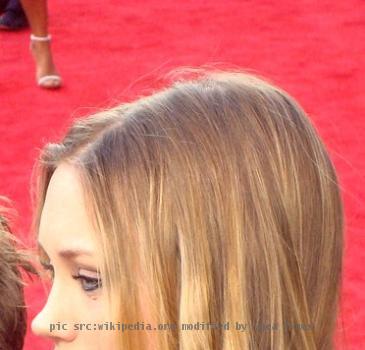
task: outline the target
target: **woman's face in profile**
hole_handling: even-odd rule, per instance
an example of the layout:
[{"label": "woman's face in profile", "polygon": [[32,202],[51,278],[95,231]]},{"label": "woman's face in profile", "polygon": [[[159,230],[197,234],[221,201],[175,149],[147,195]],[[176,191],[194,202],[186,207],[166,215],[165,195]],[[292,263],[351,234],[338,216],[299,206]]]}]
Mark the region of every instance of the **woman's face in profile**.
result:
[{"label": "woman's face in profile", "polygon": [[34,333],[52,340],[57,350],[70,349],[106,349],[110,350],[115,348],[114,342],[115,332],[110,330],[98,330],[98,325],[112,320],[108,318],[108,306],[106,293],[103,291],[101,275],[97,272],[100,261],[93,238],[93,228],[87,216],[81,185],[73,168],[63,163],[55,171],[49,184],[40,223],[38,239],[40,248],[42,263],[51,275],[52,279],[52,286],[45,306],[32,322],[32,329]]}]

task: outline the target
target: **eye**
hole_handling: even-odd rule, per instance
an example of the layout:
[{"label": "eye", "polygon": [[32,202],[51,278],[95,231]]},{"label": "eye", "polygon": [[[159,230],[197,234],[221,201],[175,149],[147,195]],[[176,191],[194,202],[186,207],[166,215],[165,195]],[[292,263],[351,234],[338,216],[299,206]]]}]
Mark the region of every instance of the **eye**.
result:
[{"label": "eye", "polygon": [[89,292],[94,291],[102,287],[102,282],[100,278],[95,278],[87,276],[81,275],[83,274],[77,274],[79,275],[72,276],[75,280],[79,280],[84,291]]},{"label": "eye", "polygon": [[54,278],[54,269],[53,265],[47,262],[41,261],[40,262],[42,266],[46,272],[46,276],[51,280],[55,279]]}]

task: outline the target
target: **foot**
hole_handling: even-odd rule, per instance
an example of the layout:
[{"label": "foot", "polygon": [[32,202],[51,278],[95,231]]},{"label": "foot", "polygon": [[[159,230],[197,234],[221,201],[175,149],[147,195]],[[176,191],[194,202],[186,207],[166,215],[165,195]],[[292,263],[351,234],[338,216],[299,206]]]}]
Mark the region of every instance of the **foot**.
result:
[{"label": "foot", "polygon": [[4,11],[6,8],[8,4],[8,1],[6,0],[0,0],[0,13],[4,12]]},{"label": "foot", "polygon": [[23,13],[19,13],[14,11],[9,10],[5,12],[0,16],[0,29],[3,30],[18,30],[29,27],[29,25],[26,17]]},{"label": "foot", "polygon": [[48,76],[59,76],[59,75],[54,64],[50,45],[50,41],[37,41],[31,40],[31,48],[32,54],[34,58],[36,66],[36,78],[40,86],[44,88],[59,88],[61,85],[61,79],[56,77],[51,77],[48,79],[42,79],[43,77]]}]

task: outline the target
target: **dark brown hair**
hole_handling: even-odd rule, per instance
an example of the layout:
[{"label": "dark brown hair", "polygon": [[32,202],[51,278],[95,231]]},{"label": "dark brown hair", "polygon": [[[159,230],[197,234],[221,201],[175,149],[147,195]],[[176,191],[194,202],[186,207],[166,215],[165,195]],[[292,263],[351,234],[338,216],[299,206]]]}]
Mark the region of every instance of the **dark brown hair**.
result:
[{"label": "dark brown hair", "polygon": [[24,302],[24,283],[21,275],[20,268],[29,273],[36,273],[31,263],[30,256],[19,248],[20,241],[12,235],[7,218],[9,211],[2,203],[8,202],[4,197],[0,197],[0,290],[0,350],[21,350],[23,346],[26,329],[26,324],[27,314]]}]

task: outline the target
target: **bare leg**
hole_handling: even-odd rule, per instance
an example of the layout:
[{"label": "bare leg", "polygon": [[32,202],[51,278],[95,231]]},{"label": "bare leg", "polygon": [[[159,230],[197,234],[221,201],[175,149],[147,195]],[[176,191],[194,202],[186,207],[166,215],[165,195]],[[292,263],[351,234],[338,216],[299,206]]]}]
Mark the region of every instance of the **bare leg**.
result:
[{"label": "bare leg", "polygon": [[[37,36],[46,37],[48,34],[48,17],[47,0],[21,0],[22,5],[28,19],[31,29],[33,35]],[[48,75],[58,75],[52,56],[51,43],[46,41],[32,41],[31,46],[33,55],[36,65],[36,74],[37,80],[42,77]],[[55,87],[60,84],[57,80],[49,80],[45,83],[46,87]]]}]

